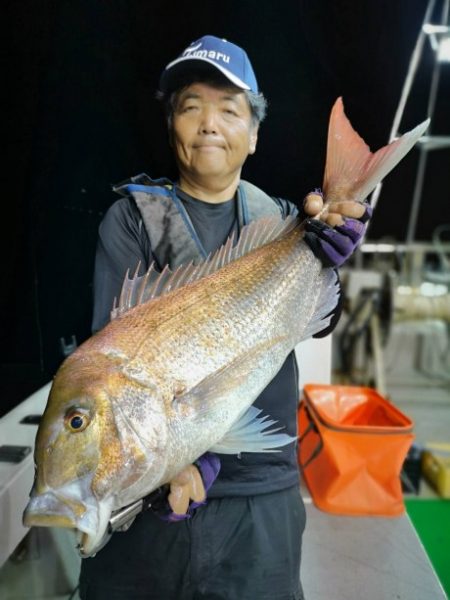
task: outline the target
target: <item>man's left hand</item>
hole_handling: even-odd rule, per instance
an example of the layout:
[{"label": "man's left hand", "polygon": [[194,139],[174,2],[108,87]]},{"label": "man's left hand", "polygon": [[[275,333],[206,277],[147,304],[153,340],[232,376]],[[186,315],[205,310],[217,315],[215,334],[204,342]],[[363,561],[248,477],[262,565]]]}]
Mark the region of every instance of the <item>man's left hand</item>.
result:
[{"label": "man's left hand", "polygon": [[369,204],[352,201],[331,202],[323,213],[319,215],[323,209],[324,201],[321,192],[312,192],[305,197],[303,210],[309,217],[306,222],[305,240],[325,267],[339,267],[350,257],[362,239],[365,232],[367,222],[372,215],[372,209]]},{"label": "man's left hand", "polygon": [[207,493],[217,477],[220,470],[220,460],[218,456],[211,452],[205,452],[193,465],[189,465],[170,481],[170,490],[166,501],[160,501],[153,509],[159,518],[171,522],[175,522],[187,519],[191,517],[195,509],[202,505],[206,504],[206,499]]}]

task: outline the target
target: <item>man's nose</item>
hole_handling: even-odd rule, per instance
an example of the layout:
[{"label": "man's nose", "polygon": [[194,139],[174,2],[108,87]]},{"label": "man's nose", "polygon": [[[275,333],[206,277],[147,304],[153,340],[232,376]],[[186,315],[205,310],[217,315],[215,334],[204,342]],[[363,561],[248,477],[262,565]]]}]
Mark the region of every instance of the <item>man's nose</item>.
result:
[{"label": "man's nose", "polygon": [[201,119],[199,126],[200,132],[204,134],[213,133],[217,133],[217,112],[213,108],[205,107],[202,112]]}]

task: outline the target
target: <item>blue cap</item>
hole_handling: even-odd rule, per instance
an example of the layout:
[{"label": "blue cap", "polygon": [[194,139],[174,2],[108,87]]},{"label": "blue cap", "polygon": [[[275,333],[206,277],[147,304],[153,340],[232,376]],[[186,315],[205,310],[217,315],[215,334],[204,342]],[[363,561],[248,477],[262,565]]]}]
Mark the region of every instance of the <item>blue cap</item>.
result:
[{"label": "blue cap", "polygon": [[258,93],[258,84],[250,61],[245,51],[237,45],[214,36],[207,35],[191,43],[182,53],[179,57],[167,65],[161,76],[159,86],[160,90],[165,93],[176,89],[180,76],[191,71],[212,67],[219,71],[234,85],[242,89]]}]

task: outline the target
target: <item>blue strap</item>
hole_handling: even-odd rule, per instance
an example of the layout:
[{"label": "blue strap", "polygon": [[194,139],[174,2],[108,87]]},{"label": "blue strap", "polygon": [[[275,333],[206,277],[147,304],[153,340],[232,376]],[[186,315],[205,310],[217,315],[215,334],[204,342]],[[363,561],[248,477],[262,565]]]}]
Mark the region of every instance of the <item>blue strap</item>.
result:
[{"label": "blue strap", "polygon": [[151,186],[136,184],[128,184],[120,188],[121,192],[123,190],[128,193],[135,192],[141,192],[145,193],[152,194],[164,195],[171,198],[172,192],[173,191],[163,186]]},{"label": "blue strap", "polygon": [[159,187],[168,186],[169,188],[173,186],[173,182],[167,178],[163,178],[153,179],[145,173],[140,174],[132,177],[113,185],[112,190],[121,195],[128,195],[130,191],[136,191],[147,192],[150,188],[154,188],[155,185]]}]

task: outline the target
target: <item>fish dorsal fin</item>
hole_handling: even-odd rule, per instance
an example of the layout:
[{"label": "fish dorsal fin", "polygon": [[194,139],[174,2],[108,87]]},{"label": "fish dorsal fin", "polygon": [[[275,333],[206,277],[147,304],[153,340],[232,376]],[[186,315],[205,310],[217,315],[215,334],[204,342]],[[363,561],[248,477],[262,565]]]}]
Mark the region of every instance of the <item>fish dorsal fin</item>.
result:
[{"label": "fish dorsal fin", "polygon": [[344,112],[342,98],[338,98],[333,107],[330,118],[328,133],[326,165],[323,187],[327,201],[349,199],[362,202],[371,193],[376,186],[398,163],[405,156],[427,129],[429,122],[429,118],[415,128],[389,144],[372,153],[369,147],[353,128]]},{"label": "fish dorsal fin", "polygon": [[128,271],[122,286],[119,302],[115,301],[111,314],[111,320],[123,314],[133,307],[162,296],[212,274],[232,262],[254,250],[287,234],[300,222],[296,216],[288,216],[284,220],[277,216],[270,216],[257,220],[242,228],[238,243],[234,245],[234,235],[230,236],[225,244],[214,253],[198,264],[191,262],[186,265],[181,265],[172,272],[167,265],[160,273],[155,267],[154,262],[143,276],[138,275],[139,265],[131,279]]}]

